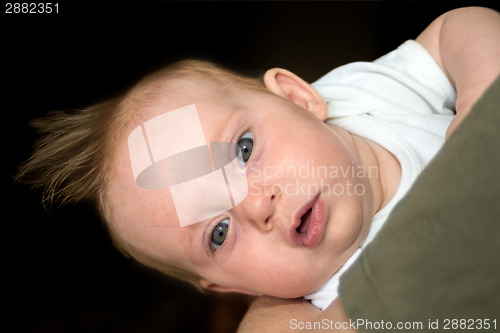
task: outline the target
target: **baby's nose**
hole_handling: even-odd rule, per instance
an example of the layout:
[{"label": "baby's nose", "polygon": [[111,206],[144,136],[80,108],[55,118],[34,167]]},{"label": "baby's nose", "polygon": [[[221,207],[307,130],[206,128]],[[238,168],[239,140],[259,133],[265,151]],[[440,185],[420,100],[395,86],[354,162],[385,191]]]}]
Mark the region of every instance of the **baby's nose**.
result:
[{"label": "baby's nose", "polygon": [[248,193],[247,198],[241,203],[242,213],[244,214],[243,218],[248,220],[256,225],[260,230],[264,232],[268,232],[272,230],[274,226],[272,217],[275,212],[275,207],[278,196],[273,193],[269,193],[256,191],[252,193]]}]

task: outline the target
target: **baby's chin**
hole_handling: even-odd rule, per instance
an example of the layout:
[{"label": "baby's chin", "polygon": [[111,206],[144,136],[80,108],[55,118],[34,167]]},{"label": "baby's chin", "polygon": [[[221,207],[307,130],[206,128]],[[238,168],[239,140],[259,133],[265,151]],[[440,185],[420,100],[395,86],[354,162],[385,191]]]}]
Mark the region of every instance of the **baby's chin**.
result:
[{"label": "baby's chin", "polygon": [[[328,279],[327,277],[324,282],[322,279],[320,282],[311,281],[310,279],[304,281],[293,283],[293,285],[288,285],[286,289],[279,290],[277,289],[271,292],[266,294],[268,296],[291,299],[295,298],[299,298],[307,295],[315,291],[319,288],[324,285]],[[286,278],[283,282],[284,286],[287,283]]]},{"label": "baby's chin", "polygon": [[326,284],[338,270],[342,267],[344,263],[337,265],[332,265],[331,270],[323,271],[318,271],[313,274],[306,274],[300,278],[291,282],[291,279],[284,277],[281,282],[281,286],[286,286],[286,288],[273,288],[272,293],[266,295],[281,298],[299,298],[315,292]]},{"label": "baby's chin", "polygon": [[290,299],[300,298],[305,296],[313,292],[319,288],[321,286],[317,286],[319,287],[311,289],[298,291],[293,292],[279,293],[275,295],[267,295],[269,296],[281,298]]}]

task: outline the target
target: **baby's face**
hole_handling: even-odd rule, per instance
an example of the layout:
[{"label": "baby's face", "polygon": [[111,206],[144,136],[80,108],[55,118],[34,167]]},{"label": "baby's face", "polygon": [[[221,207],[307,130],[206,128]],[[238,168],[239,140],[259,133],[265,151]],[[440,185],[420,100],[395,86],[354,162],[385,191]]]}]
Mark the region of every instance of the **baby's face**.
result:
[{"label": "baby's face", "polygon": [[[179,88],[167,85],[156,101],[141,110],[141,115],[131,122],[123,137],[118,140],[108,196],[112,213],[111,227],[127,242],[143,255],[193,271],[203,278],[205,286],[220,287],[287,298],[303,296],[323,284],[345,261],[365,237],[373,211],[370,188],[365,176],[351,135],[339,128],[332,128],[306,110],[283,98],[270,93],[219,91],[212,86],[189,81]],[[166,112],[191,104],[196,106],[207,142],[232,142],[246,149],[242,159],[246,169],[248,193],[245,199],[229,211],[192,225],[180,227],[169,190],[144,189],[136,185],[132,173],[126,135],[143,122]],[[196,210],[196,195],[193,195],[192,206]]]}]

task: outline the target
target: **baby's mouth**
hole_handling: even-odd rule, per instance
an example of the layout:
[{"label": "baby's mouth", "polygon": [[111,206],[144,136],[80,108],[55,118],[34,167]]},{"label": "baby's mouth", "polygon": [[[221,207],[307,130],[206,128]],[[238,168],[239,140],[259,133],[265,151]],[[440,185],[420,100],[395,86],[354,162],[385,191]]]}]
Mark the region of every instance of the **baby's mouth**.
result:
[{"label": "baby's mouth", "polygon": [[321,241],[325,228],[326,221],[325,204],[320,197],[321,193],[319,193],[304,204],[304,206],[297,211],[294,216],[294,228],[290,228],[292,242],[297,245],[309,248],[313,248]]},{"label": "baby's mouth", "polygon": [[307,210],[303,216],[301,217],[301,221],[300,225],[296,228],[298,234],[307,234],[308,228],[310,223],[310,219],[312,210],[312,206],[311,208]]}]

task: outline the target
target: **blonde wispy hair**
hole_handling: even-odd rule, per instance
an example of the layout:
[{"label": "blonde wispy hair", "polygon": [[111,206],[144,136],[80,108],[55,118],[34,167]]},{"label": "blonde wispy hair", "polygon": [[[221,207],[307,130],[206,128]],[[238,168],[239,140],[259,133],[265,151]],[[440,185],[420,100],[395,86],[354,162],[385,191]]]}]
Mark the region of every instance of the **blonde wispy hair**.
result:
[{"label": "blonde wispy hair", "polygon": [[106,189],[109,183],[110,164],[114,151],[114,143],[133,116],[148,99],[147,95],[165,80],[183,78],[204,79],[227,88],[240,89],[252,91],[267,91],[262,80],[241,75],[209,62],[197,60],[183,60],[172,64],[145,77],[123,95],[83,109],[67,111],[54,111],[39,119],[33,120],[30,124],[38,131],[39,139],[35,142],[33,154],[19,167],[16,180],[29,185],[35,189],[41,189],[43,194],[42,202],[46,208],[84,201],[89,201],[95,205],[107,226],[114,244],[125,255],[175,278],[187,281],[199,288],[199,278],[196,274],[174,266],[148,258],[137,251],[121,237],[111,226],[110,220],[112,215],[106,202]]}]

